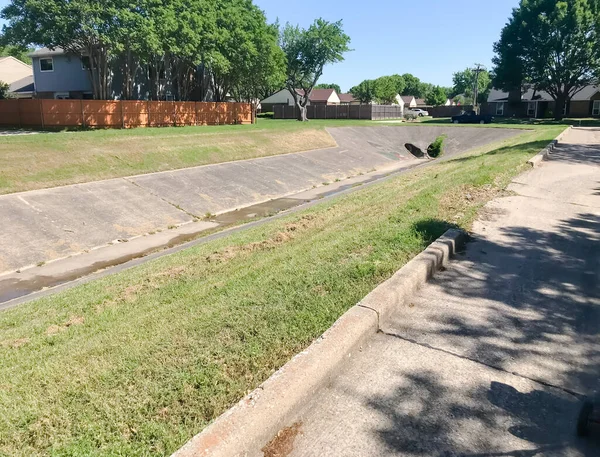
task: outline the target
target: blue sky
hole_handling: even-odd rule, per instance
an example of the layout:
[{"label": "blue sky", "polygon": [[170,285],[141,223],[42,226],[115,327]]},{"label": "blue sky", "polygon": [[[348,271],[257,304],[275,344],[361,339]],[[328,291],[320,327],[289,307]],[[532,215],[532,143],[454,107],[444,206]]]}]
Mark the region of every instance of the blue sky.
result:
[{"label": "blue sky", "polygon": [[[509,16],[513,7],[517,6],[519,0],[303,0],[254,0],[266,13],[270,21],[290,22],[307,28],[318,16],[331,21],[343,20],[346,33],[351,37],[353,51],[348,53],[344,62],[326,67],[321,82],[337,83],[346,91],[363,80],[396,73],[411,73],[426,82],[447,86],[452,85],[452,74],[476,63],[481,63],[491,68],[492,48]],[[0,0],[0,8],[8,4],[8,0]]]},{"label": "blue sky", "polygon": [[353,52],[348,53],[344,62],[326,67],[321,82],[338,83],[344,91],[366,79],[373,79],[383,75],[411,73],[426,82],[447,86],[452,86],[452,74],[476,63],[481,63],[491,68],[491,59],[493,55],[493,43],[498,40],[500,32],[514,8],[519,4],[518,0],[316,0],[254,0],[266,13],[269,20],[273,21],[278,18],[281,23],[291,22],[306,27],[318,16],[330,21],[343,19],[345,32],[351,37]]}]

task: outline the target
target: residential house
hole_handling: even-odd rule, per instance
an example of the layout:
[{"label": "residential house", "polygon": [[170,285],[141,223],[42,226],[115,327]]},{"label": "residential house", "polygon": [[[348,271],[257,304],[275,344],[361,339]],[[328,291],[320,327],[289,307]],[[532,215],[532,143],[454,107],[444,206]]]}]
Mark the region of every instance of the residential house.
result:
[{"label": "residential house", "polygon": [[417,109],[418,108],[426,108],[429,106],[423,98],[417,98],[418,99],[415,99]]},{"label": "residential house", "polygon": [[73,99],[89,99],[93,98],[92,84],[89,72],[89,59],[82,60],[77,56],[68,54],[61,48],[52,49],[42,48],[31,53],[36,98]]},{"label": "residential house", "polygon": [[441,106],[456,106],[456,102],[455,101],[451,99],[447,99],[445,103]]},{"label": "residential house", "polygon": [[353,95],[349,93],[344,93],[346,94],[339,94],[340,104],[343,105],[359,105],[361,104],[359,100],[355,99]]},{"label": "residential house", "polygon": [[[287,89],[283,89],[261,101],[261,108],[262,112],[272,112],[275,105],[283,105],[294,106],[295,102],[291,92]],[[314,89],[311,94],[308,105],[337,105],[341,104],[340,98],[334,89]],[[303,89],[296,89],[296,92],[301,95],[305,95]]]},{"label": "residential house", "polygon": [[417,108],[417,101],[415,97],[413,96],[402,96],[400,97],[404,104],[404,107],[408,109]]},{"label": "residential house", "polygon": [[12,56],[7,56],[3,57],[0,57],[0,81],[9,84],[9,91],[14,97],[23,98],[31,98],[33,94],[33,71],[31,66]]},{"label": "residential house", "polygon": [[[70,54],[59,48],[51,49],[43,48],[37,50],[30,54],[33,62],[33,75],[35,83],[35,98],[71,99],[93,99],[93,89],[89,67],[90,63],[89,58]],[[151,86],[155,87],[158,99],[163,100],[173,100],[175,91],[173,86],[168,64],[159,70],[155,83],[156,87],[151,84],[151,73],[147,66],[140,67],[135,76],[131,99],[146,100],[150,98]],[[111,93],[109,99],[118,99],[122,97],[123,83],[122,62],[117,59],[113,64]],[[191,96],[193,100],[212,101],[212,91],[207,89],[207,76],[203,70],[202,66],[198,66],[198,78],[202,87],[198,87]]]},{"label": "residential house", "polygon": [[[493,89],[489,94],[487,103],[482,104],[481,108],[483,113],[501,117],[529,117],[534,118],[555,117],[555,102],[549,94],[543,91],[536,91],[529,89],[520,94],[509,93]],[[576,94],[572,98],[563,108],[563,116],[574,117],[600,117],[600,86],[591,85],[586,87]]]}]

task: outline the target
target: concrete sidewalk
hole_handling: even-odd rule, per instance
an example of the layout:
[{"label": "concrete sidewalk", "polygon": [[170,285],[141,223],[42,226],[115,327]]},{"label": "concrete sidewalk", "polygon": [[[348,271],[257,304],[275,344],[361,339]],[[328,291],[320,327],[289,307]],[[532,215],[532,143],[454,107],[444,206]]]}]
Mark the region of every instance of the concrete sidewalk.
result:
[{"label": "concrete sidewalk", "polygon": [[304,410],[290,456],[600,456],[600,438],[576,439],[574,427],[582,396],[600,388],[600,130],[573,129],[547,162],[517,178],[510,188],[516,195],[491,201],[476,225],[466,251],[417,294],[411,304],[387,322],[382,331],[354,358],[329,388],[322,390]]}]

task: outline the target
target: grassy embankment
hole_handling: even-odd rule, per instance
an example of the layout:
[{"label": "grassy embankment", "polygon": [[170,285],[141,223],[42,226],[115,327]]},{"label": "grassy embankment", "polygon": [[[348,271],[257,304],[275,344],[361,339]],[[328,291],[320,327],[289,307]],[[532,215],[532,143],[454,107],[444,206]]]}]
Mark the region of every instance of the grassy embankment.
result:
[{"label": "grassy embankment", "polygon": [[501,194],[512,177],[526,168],[525,162],[563,129],[554,127],[532,131],[475,154],[452,159],[325,202],[309,210],[222,239],[149,262],[142,266],[0,313],[0,454],[13,457],[62,456],[149,456],[170,454],[327,329],[341,315],[450,226],[469,227],[483,203]]}]

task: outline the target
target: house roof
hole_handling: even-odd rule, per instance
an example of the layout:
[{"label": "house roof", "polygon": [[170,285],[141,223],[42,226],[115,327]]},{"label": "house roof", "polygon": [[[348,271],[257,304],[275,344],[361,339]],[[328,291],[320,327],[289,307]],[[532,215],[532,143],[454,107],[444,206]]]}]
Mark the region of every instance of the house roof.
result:
[{"label": "house roof", "polygon": [[[333,89],[313,89],[310,98],[310,102],[327,102],[332,95],[336,91]],[[296,92],[301,95],[304,95],[304,90],[300,89],[296,89]]]},{"label": "house roof", "polygon": [[[532,89],[528,89],[521,97],[521,101],[553,101],[553,99],[546,91],[535,91]],[[574,101],[584,101],[589,100],[593,96],[600,91],[600,87],[595,85],[589,85],[573,96],[571,100]],[[488,97],[488,102],[503,101],[508,101],[509,93],[500,90],[492,89]]]},{"label": "house roof", "polygon": [[10,60],[14,61],[30,69],[31,69],[31,65],[28,64],[18,59],[13,56],[2,56],[4,57],[0,57],[0,63],[5,61]]},{"label": "house roof", "polygon": [[414,99],[416,100],[414,96],[401,96],[401,98],[404,102],[405,103],[409,103]]},{"label": "house roof", "polygon": [[29,54],[29,57],[50,57],[52,56],[65,54],[65,52],[62,48],[58,47],[57,47],[53,49],[45,48],[45,47],[36,50]]},{"label": "house roof", "polygon": [[417,98],[416,101],[417,105],[420,106],[425,106],[427,105],[425,99],[421,98]]},{"label": "house roof", "polygon": [[12,83],[9,87],[9,91],[15,93],[19,93],[34,92],[34,79],[33,75],[31,75],[26,77]]},{"label": "house roof", "polygon": [[352,94],[348,93],[344,94],[338,94],[339,97],[341,102],[350,103],[356,100]]}]

